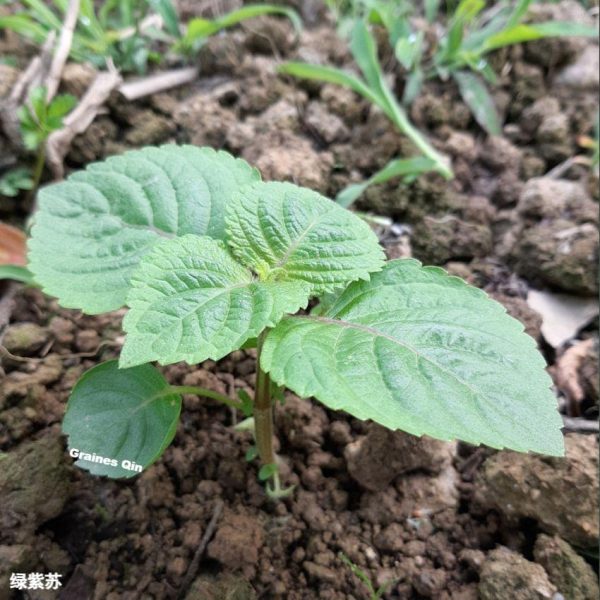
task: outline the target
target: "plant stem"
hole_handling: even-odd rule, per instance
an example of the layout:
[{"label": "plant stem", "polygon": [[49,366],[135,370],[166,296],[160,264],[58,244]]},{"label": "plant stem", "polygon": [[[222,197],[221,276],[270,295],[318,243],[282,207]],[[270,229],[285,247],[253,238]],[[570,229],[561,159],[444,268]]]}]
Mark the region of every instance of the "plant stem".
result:
[{"label": "plant stem", "polygon": [[29,192],[29,196],[31,199],[35,198],[44,170],[46,153],[45,148],[45,143],[42,143],[39,148],[36,159],[32,176],[33,182],[32,187]]},{"label": "plant stem", "polygon": [[204,388],[193,386],[170,386],[169,392],[180,394],[192,394],[213,399],[233,408],[238,409],[242,409],[242,403],[223,394]]},{"label": "plant stem", "polygon": [[271,384],[269,375],[260,368],[260,359],[264,337],[262,334],[258,339],[257,354],[257,378],[255,392],[254,408],[253,412],[255,427],[255,434],[256,444],[259,456],[263,464],[275,464],[275,454],[273,448],[273,407],[271,395]]},{"label": "plant stem", "polygon": [[404,109],[399,106],[395,98],[389,89],[385,86],[384,91],[385,104],[379,105],[402,133],[407,136],[424,155],[436,163],[436,169],[444,178],[449,179],[453,178],[453,173],[447,161],[430,143],[426,138],[410,121]]},{"label": "plant stem", "polygon": [[259,337],[257,343],[257,378],[253,411],[255,442],[259,457],[263,465],[275,465],[275,470],[271,476],[272,484],[266,483],[266,494],[273,499],[280,499],[291,494],[295,486],[290,486],[282,489],[276,456],[273,447],[273,406],[271,388],[271,381],[269,375],[263,371],[260,365],[260,360],[264,338],[268,331],[264,331]]}]

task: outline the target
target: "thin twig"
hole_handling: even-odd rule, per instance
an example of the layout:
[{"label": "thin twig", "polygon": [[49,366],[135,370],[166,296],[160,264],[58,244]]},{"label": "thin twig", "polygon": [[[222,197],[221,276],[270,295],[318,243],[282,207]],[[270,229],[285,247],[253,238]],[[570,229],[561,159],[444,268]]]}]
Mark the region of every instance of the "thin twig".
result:
[{"label": "thin twig", "polygon": [[110,94],[121,83],[121,75],[115,70],[99,73],[90,87],[84,95],[75,109],[64,119],[62,129],[54,132],[49,136],[46,144],[47,158],[47,163],[56,179],[62,179],[64,172],[64,158],[70,149],[73,138],[87,129]]},{"label": "thin twig", "polygon": [[27,99],[32,89],[41,84],[50,64],[55,38],[55,32],[50,32],[39,54],[32,59],[26,69],[22,73],[14,85],[10,95],[0,106],[0,120],[3,131],[15,148],[22,149],[23,147],[20,125],[17,115],[17,110]]},{"label": "thin twig", "polygon": [[218,500],[213,511],[213,514],[199,545],[195,553],[189,568],[177,594],[176,598],[179,599],[187,592],[198,571],[201,560],[208,544],[214,534],[218,522],[224,506],[223,501]]},{"label": "thin twig", "polygon": [[194,66],[185,68],[166,71],[133,81],[126,81],[119,86],[118,90],[128,101],[132,101],[153,94],[160,92],[194,81],[198,76],[198,69]]},{"label": "thin twig", "polygon": [[137,33],[144,33],[148,29],[153,27],[160,30],[163,25],[163,20],[161,16],[157,14],[152,14],[142,20],[138,26],[134,27],[128,27],[117,32],[118,40],[122,41],[132,37]]},{"label": "thin twig", "polygon": [[[61,360],[65,360],[75,358],[84,358],[96,356],[103,347],[121,347],[120,343],[108,341],[104,341],[99,344],[94,351],[65,354],[56,354]],[[32,363],[38,363],[46,361],[48,357],[26,357],[15,355],[8,351],[5,346],[0,345],[0,358],[4,356],[15,362]]]},{"label": "thin twig", "polygon": [[58,89],[63,69],[70,53],[75,28],[79,14],[80,0],[70,0],[67,9],[60,35],[57,47],[54,53],[48,74],[46,78],[46,102],[49,104],[54,97]]},{"label": "thin twig", "polygon": [[7,327],[9,323],[11,314],[14,307],[14,297],[17,290],[17,286],[14,282],[6,281],[0,284],[0,342],[1,342]]},{"label": "thin twig", "polygon": [[598,433],[600,429],[600,425],[598,420],[590,420],[582,418],[567,417],[563,415],[563,423],[565,431],[584,433]]},{"label": "thin twig", "polygon": [[41,83],[50,64],[56,35],[53,30],[48,36],[38,55],[33,58],[26,69],[21,75],[15,84],[8,99],[19,106],[29,95],[29,91]]}]

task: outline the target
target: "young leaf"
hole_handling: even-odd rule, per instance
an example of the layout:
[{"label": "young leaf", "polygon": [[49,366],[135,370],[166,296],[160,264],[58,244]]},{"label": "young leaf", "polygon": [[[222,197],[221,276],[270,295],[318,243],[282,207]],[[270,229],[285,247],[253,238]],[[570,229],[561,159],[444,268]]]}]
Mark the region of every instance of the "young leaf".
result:
[{"label": "young leaf", "polygon": [[32,109],[37,121],[41,124],[45,121],[47,106],[46,98],[47,90],[45,86],[36,86],[29,94],[27,103]]},{"label": "young leaf", "polygon": [[300,396],[314,396],[332,409],[343,409],[360,419],[372,419],[391,429],[401,429],[416,435],[425,434],[445,440],[457,438],[471,443],[558,455],[563,455],[562,425],[543,359],[536,349],[534,340],[525,334],[521,323],[507,315],[504,308],[477,289],[435,267],[422,267],[417,260],[391,260],[380,273],[372,275],[371,282],[354,282],[322,316],[302,316],[285,318],[267,335],[261,354],[261,365],[277,383],[285,385]]},{"label": "young leaf", "polygon": [[256,446],[250,446],[246,452],[245,455],[245,460],[248,462],[252,462],[258,455],[258,450]]},{"label": "young leaf", "polygon": [[479,125],[491,135],[500,135],[502,132],[502,125],[493,100],[485,85],[478,76],[473,73],[466,71],[457,71],[452,74],[458,85],[461,96],[471,111]]},{"label": "young leaf", "polygon": [[299,78],[324,82],[347,87],[375,104],[380,104],[383,100],[361,80],[357,76],[337,68],[298,62],[286,62],[278,67],[278,72]]},{"label": "young leaf", "polygon": [[9,279],[21,282],[32,287],[36,285],[31,273],[25,266],[7,265],[0,264],[0,280]]},{"label": "young leaf", "polygon": [[599,34],[597,28],[589,25],[573,22],[566,22],[550,22],[530,24],[518,24],[514,26],[503,30],[488,38],[483,45],[483,51],[486,52],[506,46],[549,37],[568,37],[572,36],[595,37]]},{"label": "young leaf", "polygon": [[395,56],[405,69],[409,71],[413,69],[420,58],[422,51],[422,47],[424,38],[424,34],[422,31],[415,34],[413,32],[408,36],[399,38],[394,49]]},{"label": "young leaf", "polygon": [[55,97],[48,106],[47,111],[48,127],[52,130],[60,128],[62,125],[62,119],[75,105],[77,100],[72,94],[62,94]]},{"label": "young leaf", "polygon": [[392,160],[382,169],[365,181],[361,183],[349,185],[336,196],[336,202],[344,207],[348,207],[371,185],[379,183],[383,183],[393,178],[398,177],[416,176],[434,169],[436,164],[430,159],[423,157],[413,157],[415,158],[398,159]]},{"label": "young leaf", "polygon": [[306,306],[309,298],[309,285],[300,281],[284,282],[260,282],[255,280],[250,272],[231,257],[222,243],[207,237],[188,235],[178,239],[164,240],[142,259],[138,269],[131,278],[131,290],[127,297],[127,304],[132,308],[124,319],[123,327],[127,335],[120,359],[120,367],[128,367],[156,360],[163,364],[185,361],[193,365],[209,358],[217,360],[240,347],[248,339],[258,336],[265,328],[274,326],[285,313],[294,313],[300,308]]},{"label": "young leaf", "polygon": [[402,104],[409,107],[419,95],[421,91],[425,78],[423,70],[418,66],[407,77],[402,97]]},{"label": "young leaf", "polygon": [[245,186],[230,205],[227,217],[227,233],[228,241],[237,259],[268,281],[303,281],[309,283],[314,296],[347,284],[355,279],[368,279],[369,273],[382,269],[384,255],[375,235],[364,221],[318,193],[287,183],[270,182]]},{"label": "young leaf", "polygon": [[459,50],[463,41],[465,28],[477,15],[485,6],[484,0],[461,0],[456,9],[450,23],[447,36],[445,43],[444,53],[446,60],[451,61]]},{"label": "young leaf", "polygon": [[238,389],[237,392],[238,397],[242,404],[240,411],[243,413],[245,417],[251,417],[253,413],[253,406],[254,404],[252,399],[248,393],[243,389]]},{"label": "young leaf", "polygon": [[172,36],[178,39],[181,35],[178,16],[176,8],[171,0],[150,0],[149,2],[152,7],[162,18],[167,32]]},{"label": "young leaf", "polygon": [[287,17],[297,31],[301,30],[302,24],[298,15],[293,9],[283,6],[272,4],[258,4],[254,5],[247,5],[237,10],[234,10],[224,15],[213,20],[198,18],[193,19],[189,21],[185,35],[183,39],[183,44],[188,47],[193,45],[204,38],[208,37],[224,29],[238,24],[249,19],[260,16],[274,14],[279,14]]},{"label": "young leaf", "polygon": [[102,162],[89,165],[85,171],[75,173],[64,182],[50,185],[39,192],[39,208],[35,215],[29,247],[30,268],[45,292],[59,298],[62,306],[81,309],[87,313],[94,314],[116,309],[124,305],[130,278],[143,256],[151,250],[158,241],[190,233],[220,238],[224,237],[224,219],[225,207],[239,186],[260,179],[258,172],[246,163],[224,152],[216,152],[212,149],[170,145],[129,152]]},{"label": "young leaf", "polygon": [[440,0],[424,0],[424,4],[425,16],[428,23],[433,23],[436,19],[439,13]]},{"label": "young leaf", "polygon": [[10,170],[0,178],[0,195],[12,197],[17,196],[20,191],[32,189],[33,185],[32,172],[30,168],[21,167]]},{"label": "young leaf", "polygon": [[259,470],[258,475],[258,479],[261,481],[266,481],[272,477],[278,472],[278,468],[276,464],[272,463],[270,464],[266,464],[262,466]]},{"label": "young leaf", "polygon": [[383,96],[381,90],[383,77],[383,73],[377,55],[377,49],[375,40],[371,34],[367,25],[362,19],[357,19],[353,28],[350,44],[352,54],[371,90],[376,90]]},{"label": "young leaf", "polygon": [[108,361],[92,368],[81,377],[75,386],[69,399],[63,423],[63,432],[68,435],[69,449],[115,461],[116,465],[79,459],[76,464],[94,474],[117,478],[132,477],[139,473],[123,467],[122,461],[131,461],[146,468],[160,457],[175,435],[181,404],[181,396],[173,392],[161,374],[152,365],[142,365],[132,369],[120,370],[116,361]]}]

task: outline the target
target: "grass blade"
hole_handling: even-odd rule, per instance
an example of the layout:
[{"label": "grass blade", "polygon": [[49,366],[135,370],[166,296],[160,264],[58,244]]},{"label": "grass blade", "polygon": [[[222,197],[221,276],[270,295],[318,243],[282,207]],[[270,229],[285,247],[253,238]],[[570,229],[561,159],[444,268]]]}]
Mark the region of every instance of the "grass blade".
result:
[{"label": "grass blade", "polygon": [[451,62],[459,51],[462,45],[466,26],[470,24],[477,16],[485,6],[484,0],[462,0],[458,6],[452,18],[450,27],[448,32],[447,41],[444,51],[444,57],[446,61]]},{"label": "grass blade", "polygon": [[425,16],[428,23],[433,23],[436,19],[439,13],[440,0],[424,0],[425,12]]},{"label": "grass blade", "polygon": [[380,105],[381,99],[361,80],[356,76],[352,74],[336,68],[310,64],[299,62],[286,62],[278,68],[279,73],[287,74],[299,78],[325,82],[347,87],[374,103]]},{"label": "grass blade", "polygon": [[40,0],[24,0],[24,4],[31,9],[35,18],[41,23],[52,29],[60,30],[62,26],[61,20]]},{"label": "grass blade", "polygon": [[293,9],[282,6],[269,4],[255,5],[248,5],[238,10],[232,11],[223,16],[213,20],[199,18],[191,20],[188,24],[187,30],[183,40],[186,45],[192,45],[199,40],[214,34],[224,29],[235,25],[252,18],[265,15],[276,14],[283,15],[289,19],[297,31],[302,30],[302,24],[299,16]]},{"label": "grass blade", "polygon": [[162,18],[167,32],[175,38],[180,38],[181,34],[179,24],[179,20],[176,8],[171,0],[149,0],[152,7]]},{"label": "grass blade", "polygon": [[474,117],[481,127],[487,131],[490,135],[500,135],[502,131],[502,125],[493,100],[485,85],[479,77],[473,73],[465,71],[458,71],[452,74],[458,85],[461,96],[471,111]]},{"label": "grass blade", "polygon": [[361,183],[349,185],[336,195],[336,202],[346,208],[348,207],[361,196],[368,187],[374,184],[383,183],[395,177],[415,177],[431,170],[435,170],[437,164],[432,160],[425,157],[411,157],[413,158],[398,159],[392,160],[382,169],[368,179]]},{"label": "grass blade", "polygon": [[410,106],[420,93],[424,82],[424,74],[422,69],[418,68],[411,72],[406,80],[402,100],[403,105]]},{"label": "grass blade", "polygon": [[298,63],[285,63],[279,71],[296,76],[325,81],[339,85],[347,86],[379,106],[396,126],[402,134],[406,135],[424,155],[436,163],[436,169],[447,179],[452,178],[453,174],[446,160],[429,142],[426,138],[411,122],[386,82],[377,58],[375,42],[365,23],[361,21],[356,21],[353,31],[353,38],[351,44],[352,52],[367,81],[368,85],[356,77],[334,68]]},{"label": "grass blade", "polygon": [[572,22],[547,22],[527,25],[523,24],[514,26],[506,29],[488,38],[483,47],[484,51],[486,52],[506,46],[549,37],[568,37],[573,36],[592,37],[596,37],[598,33],[596,28],[593,26]]},{"label": "grass blade", "polygon": [[370,88],[381,93],[381,88],[383,75],[377,55],[377,49],[376,44],[365,22],[359,19],[355,23],[352,32],[350,47],[353,56]]},{"label": "grass blade", "polygon": [[519,0],[512,13],[507,24],[507,28],[511,28],[519,24],[521,20],[525,15],[528,9],[531,4],[532,0]]},{"label": "grass blade", "polygon": [[8,279],[18,281],[30,285],[35,285],[35,283],[33,275],[26,267],[14,265],[0,265],[0,280]]},{"label": "grass blade", "polygon": [[20,14],[10,15],[4,17],[0,17],[0,29],[7,29],[34,41],[37,44],[42,44],[46,38],[48,31],[42,26],[37,23],[29,16],[23,13]]}]

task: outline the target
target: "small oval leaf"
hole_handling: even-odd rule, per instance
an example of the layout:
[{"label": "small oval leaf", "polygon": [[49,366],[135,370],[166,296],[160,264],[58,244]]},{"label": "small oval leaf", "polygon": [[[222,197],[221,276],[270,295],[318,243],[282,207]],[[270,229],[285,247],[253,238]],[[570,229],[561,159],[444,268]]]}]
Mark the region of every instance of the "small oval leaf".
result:
[{"label": "small oval leaf", "polygon": [[258,479],[261,481],[265,481],[271,478],[277,473],[278,469],[277,465],[273,463],[269,463],[271,464],[266,464],[260,467],[258,474]]},{"label": "small oval leaf", "polygon": [[135,465],[145,469],[160,457],[175,435],[181,404],[181,396],[173,392],[163,376],[151,365],[142,365],[129,369],[119,369],[116,359],[97,365],[85,373],[76,384],[70,396],[63,424],[63,431],[68,437],[69,453],[77,459],[76,465],[95,475],[102,475],[112,478],[125,478],[135,476],[140,472]]}]

